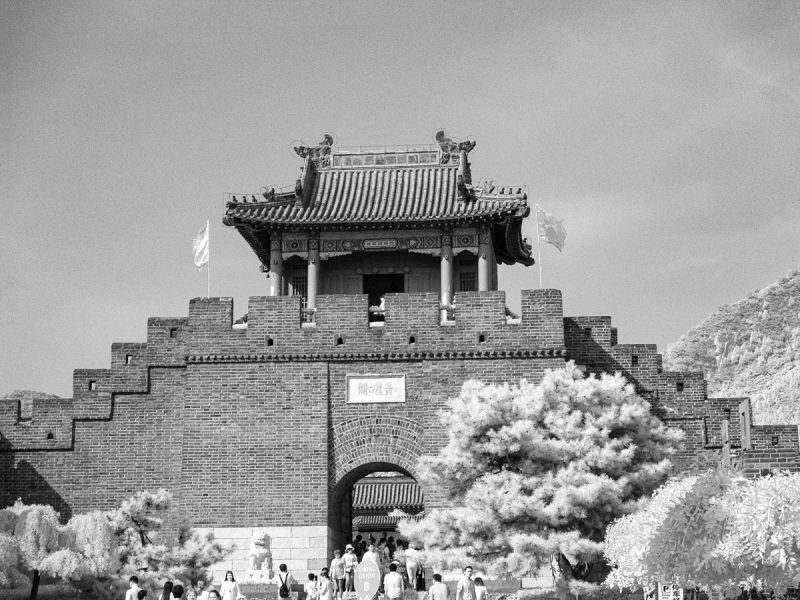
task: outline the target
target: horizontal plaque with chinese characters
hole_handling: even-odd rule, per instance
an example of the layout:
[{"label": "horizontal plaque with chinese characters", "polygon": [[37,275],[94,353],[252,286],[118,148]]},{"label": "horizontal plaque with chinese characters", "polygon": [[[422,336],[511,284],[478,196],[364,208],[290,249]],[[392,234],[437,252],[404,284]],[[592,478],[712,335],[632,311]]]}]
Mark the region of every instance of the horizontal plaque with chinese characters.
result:
[{"label": "horizontal plaque with chinese characters", "polygon": [[404,403],[406,400],[405,375],[389,375],[385,376],[369,375],[347,375],[347,403]]}]

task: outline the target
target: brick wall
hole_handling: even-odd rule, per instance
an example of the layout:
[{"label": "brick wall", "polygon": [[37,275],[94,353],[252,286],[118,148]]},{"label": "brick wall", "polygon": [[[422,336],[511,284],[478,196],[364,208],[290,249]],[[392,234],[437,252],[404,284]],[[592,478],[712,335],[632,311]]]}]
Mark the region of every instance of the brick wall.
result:
[{"label": "brick wall", "polygon": [[[281,556],[313,568],[339,540],[350,485],[370,471],[398,469],[414,476],[421,455],[436,453],[446,441],[437,414],[469,378],[495,383],[540,380],[545,369],[557,367],[570,357],[593,373],[621,371],[665,421],[687,433],[677,464],[682,469],[700,452],[720,448],[722,419],[729,417],[734,446],[739,445],[738,398],[708,398],[702,374],[664,372],[654,344],[621,344],[608,316],[563,317],[561,294],[556,290],[523,291],[521,317],[516,323],[506,320],[504,292],[456,293],[454,322],[441,325],[438,294],[387,294],[385,322],[369,324],[366,295],[319,295],[314,324],[302,324],[299,297],[254,297],[249,300],[247,329],[232,329],[234,307],[231,298],[193,299],[186,318],[150,318],[147,323],[147,343],[113,343],[109,369],[74,371],[74,398],[36,401],[31,422],[19,423],[16,401],[0,402],[0,481],[0,503],[7,505],[20,496],[27,502],[51,502],[67,519],[73,511],[110,508],[138,490],[165,487],[175,492],[175,514],[185,515],[198,526],[222,532],[243,552],[240,540],[255,528],[268,528],[280,540],[296,528],[311,527],[302,549]],[[752,448],[741,459],[754,474],[772,465],[797,465],[797,428],[754,427]],[[406,402],[398,404],[346,404],[346,377],[357,374],[406,376]],[[442,491],[422,489],[428,509],[443,502]]]}]

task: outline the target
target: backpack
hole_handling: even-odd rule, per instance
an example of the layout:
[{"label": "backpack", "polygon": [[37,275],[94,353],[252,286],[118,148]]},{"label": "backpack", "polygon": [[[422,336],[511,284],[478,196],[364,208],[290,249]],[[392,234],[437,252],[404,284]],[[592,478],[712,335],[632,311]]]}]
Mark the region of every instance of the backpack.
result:
[{"label": "backpack", "polygon": [[279,579],[281,582],[279,589],[279,597],[284,598],[290,598],[290,591],[287,584],[288,578],[288,574],[286,579],[282,579],[279,574]]}]

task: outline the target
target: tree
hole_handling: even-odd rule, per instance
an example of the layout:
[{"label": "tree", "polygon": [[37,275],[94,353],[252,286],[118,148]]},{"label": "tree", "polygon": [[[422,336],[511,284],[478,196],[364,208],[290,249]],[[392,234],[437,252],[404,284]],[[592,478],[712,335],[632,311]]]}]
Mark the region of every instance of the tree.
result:
[{"label": "tree", "polygon": [[663,487],[636,512],[617,521],[608,530],[605,553],[613,568],[607,583],[624,588],[639,587],[651,588],[659,582],[668,582],[688,588],[698,586],[707,590],[713,589],[739,595],[741,588],[782,592],[800,582],[800,474],[782,474],[749,480],[737,472],[719,465],[715,470],[669,483]]},{"label": "tree", "polygon": [[423,459],[421,477],[430,489],[441,489],[453,507],[436,509],[418,523],[406,522],[401,525],[401,534],[423,545],[430,560],[451,564],[468,560],[482,565],[492,573],[522,575],[549,562],[560,575],[560,589],[582,592],[595,587],[587,582],[603,578],[602,543],[607,524],[635,509],[636,501],[663,484],[671,467],[669,457],[675,450],[682,434],[666,427],[649,411],[650,407],[619,374],[586,377],[571,361],[563,369],[547,371],[538,386],[523,381],[517,386],[495,386],[473,381],[465,383],[459,397],[451,400],[440,418],[449,435],[448,443],[437,456]]},{"label": "tree", "polygon": [[142,586],[157,589],[167,579],[178,581],[192,588],[202,589],[210,583],[210,567],[226,558],[231,551],[215,541],[212,534],[193,533],[187,523],[179,527],[177,544],[171,545],[159,540],[164,521],[164,516],[171,506],[172,494],[162,488],[156,492],[143,491],[124,501],[118,509],[111,512],[109,516],[120,543],[120,555],[121,567],[119,576],[124,580],[133,575],[138,577]]},{"label": "tree", "polygon": [[[110,524],[103,513],[96,512],[74,516],[65,526],[60,525],[58,514],[50,505],[25,505],[19,501],[13,507],[0,511],[0,564],[3,575],[0,575],[0,587],[14,587],[31,584],[31,600],[37,597],[41,573],[67,580],[75,580],[85,577],[101,577],[110,573],[116,566],[116,545]],[[33,576],[29,579],[23,572],[28,570]]]}]

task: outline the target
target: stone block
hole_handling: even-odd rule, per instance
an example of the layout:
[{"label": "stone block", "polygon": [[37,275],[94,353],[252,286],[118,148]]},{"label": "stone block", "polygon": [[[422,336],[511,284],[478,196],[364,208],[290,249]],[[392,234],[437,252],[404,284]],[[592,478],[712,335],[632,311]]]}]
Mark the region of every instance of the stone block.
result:
[{"label": "stone block", "polygon": [[289,537],[287,538],[276,538],[272,540],[272,547],[273,551],[286,548],[305,548],[309,547],[309,537]]},{"label": "stone block", "polygon": [[323,525],[318,526],[307,526],[291,527],[291,535],[298,537],[319,537],[327,535],[327,526]]},{"label": "stone block", "polygon": [[288,538],[293,536],[292,531],[292,527],[288,526],[281,526],[277,527],[262,527],[256,528],[260,531],[266,531],[272,539],[284,538]]},{"label": "stone block", "polygon": [[325,549],[317,548],[292,548],[291,551],[291,559],[325,559]]}]

